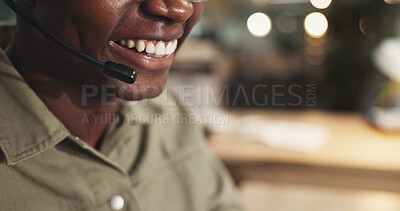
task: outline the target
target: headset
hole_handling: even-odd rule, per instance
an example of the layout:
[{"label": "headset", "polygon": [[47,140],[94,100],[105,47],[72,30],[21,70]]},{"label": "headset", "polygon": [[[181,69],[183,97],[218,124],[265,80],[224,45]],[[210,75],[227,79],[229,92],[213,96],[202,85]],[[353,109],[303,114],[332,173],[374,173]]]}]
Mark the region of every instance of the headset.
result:
[{"label": "headset", "polygon": [[26,21],[36,29],[48,38],[53,41],[59,46],[68,52],[82,59],[87,62],[99,67],[103,70],[104,74],[127,83],[132,84],[136,81],[137,76],[137,72],[133,69],[127,66],[109,61],[107,61],[104,63],[78,50],[65,42],[59,38],[50,31],[43,25],[33,18],[30,14],[20,7],[17,3],[12,0],[3,0],[14,12]]}]

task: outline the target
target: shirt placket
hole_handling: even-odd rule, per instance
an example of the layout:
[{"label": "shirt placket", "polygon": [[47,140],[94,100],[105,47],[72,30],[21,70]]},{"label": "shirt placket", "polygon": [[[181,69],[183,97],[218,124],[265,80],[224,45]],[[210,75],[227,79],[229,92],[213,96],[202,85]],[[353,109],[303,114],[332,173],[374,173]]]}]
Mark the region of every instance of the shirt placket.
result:
[{"label": "shirt placket", "polygon": [[127,210],[138,211],[142,210],[140,207],[140,203],[137,196],[135,189],[134,189],[136,182],[135,178],[133,176],[129,175],[128,171],[116,162],[111,159],[89,145],[79,138],[80,137],[73,136],[68,137],[75,143],[77,144],[88,153],[93,156],[94,156],[102,162],[117,171],[121,174],[123,178],[120,178],[127,184],[125,189],[121,190],[117,190],[114,192],[110,192],[107,202],[99,205],[99,207],[92,209],[97,210]]}]

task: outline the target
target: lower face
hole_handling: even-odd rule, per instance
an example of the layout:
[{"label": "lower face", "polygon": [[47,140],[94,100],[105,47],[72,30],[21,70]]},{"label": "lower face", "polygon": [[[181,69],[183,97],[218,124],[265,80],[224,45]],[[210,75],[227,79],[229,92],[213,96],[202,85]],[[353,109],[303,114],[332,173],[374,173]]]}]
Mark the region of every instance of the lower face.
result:
[{"label": "lower face", "polygon": [[[106,0],[102,1],[90,0],[85,1],[77,0],[65,0],[61,1],[43,0],[44,4],[37,3],[35,8],[48,11],[45,16],[36,17],[65,41],[85,53],[104,62],[110,61],[128,66],[137,71],[137,81],[133,84],[128,84],[104,75],[99,68],[95,67],[67,54],[50,43],[45,44],[37,43],[37,45],[48,46],[39,56],[55,57],[51,58],[54,63],[65,64],[63,68],[58,68],[61,74],[67,74],[66,78],[70,78],[83,84],[92,84],[100,86],[108,86],[107,90],[126,100],[138,100],[158,96],[164,89],[168,75],[168,71],[173,61],[176,51],[181,45],[193,27],[201,17],[203,6],[197,3],[193,3],[193,9],[187,20],[177,22],[172,19],[158,16],[143,9],[143,1],[127,0]],[[160,2],[167,0],[145,0],[149,1]],[[174,2],[181,2],[187,0],[178,0]],[[49,15],[54,18],[48,19]]]},{"label": "lower face", "polygon": [[170,40],[152,40],[142,39],[127,38],[108,42],[102,57],[104,61],[111,61],[129,66],[137,71],[137,79],[135,83],[131,85],[126,84],[116,80],[109,81],[119,86],[118,91],[126,98],[136,100],[154,97],[163,91],[168,75],[168,71],[173,61],[177,49],[178,39]]}]

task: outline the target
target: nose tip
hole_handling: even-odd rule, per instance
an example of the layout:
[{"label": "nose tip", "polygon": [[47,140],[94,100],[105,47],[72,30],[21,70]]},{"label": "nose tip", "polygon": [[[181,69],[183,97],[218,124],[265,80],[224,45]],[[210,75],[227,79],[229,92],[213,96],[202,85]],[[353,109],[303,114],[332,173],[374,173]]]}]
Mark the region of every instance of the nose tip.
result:
[{"label": "nose tip", "polygon": [[189,19],[192,15],[194,10],[192,3],[188,0],[144,0],[142,4],[142,7],[145,12],[153,16],[164,17],[162,18],[168,19],[176,23],[182,23]]}]

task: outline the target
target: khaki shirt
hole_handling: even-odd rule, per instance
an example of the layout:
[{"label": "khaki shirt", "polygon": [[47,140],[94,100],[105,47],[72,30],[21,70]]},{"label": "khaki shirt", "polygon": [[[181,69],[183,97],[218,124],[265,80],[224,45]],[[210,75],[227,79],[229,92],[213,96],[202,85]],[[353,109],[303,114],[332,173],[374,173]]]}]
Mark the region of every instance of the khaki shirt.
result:
[{"label": "khaki shirt", "polygon": [[[120,110],[120,115],[109,127],[98,151],[70,133],[64,126],[47,108],[12,65],[0,48],[0,211],[23,210],[54,211],[63,210],[74,211],[82,210],[185,211],[232,211],[241,210],[233,184],[226,170],[220,162],[206,147],[202,130],[195,124],[173,121],[188,114],[182,106],[161,106],[160,98],[125,104]],[[152,117],[157,117],[162,121],[155,121]]]}]

